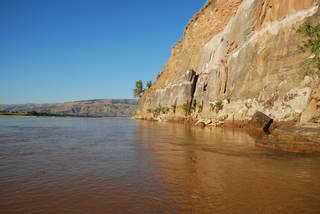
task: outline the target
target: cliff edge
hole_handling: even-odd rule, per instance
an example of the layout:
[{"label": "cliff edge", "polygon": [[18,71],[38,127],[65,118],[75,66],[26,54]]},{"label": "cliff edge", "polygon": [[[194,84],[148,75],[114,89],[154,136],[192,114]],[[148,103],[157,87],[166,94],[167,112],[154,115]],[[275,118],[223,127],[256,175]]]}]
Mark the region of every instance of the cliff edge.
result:
[{"label": "cliff edge", "polygon": [[320,107],[319,66],[309,66],[316,61],[312,60],[318,55],[313,47],[307,48],[306,41],[310,41],[307,35],[301,32],[301,28],[319,25],[320,17],[318,2],[313,0],[209,0],[202,10],[193,17],[186,28],[183,37],[173,48],[171,57],[153,85],[142,97],[139,102],[136,117],[141,119],[164,120],[182,120],[203,121],[207,124],[216,125],[224,124],[232,121],[233,123],[247,121],[258,111],[262,112],[272,118],[277,122],[288,122],[297,126],[320,127]]}]

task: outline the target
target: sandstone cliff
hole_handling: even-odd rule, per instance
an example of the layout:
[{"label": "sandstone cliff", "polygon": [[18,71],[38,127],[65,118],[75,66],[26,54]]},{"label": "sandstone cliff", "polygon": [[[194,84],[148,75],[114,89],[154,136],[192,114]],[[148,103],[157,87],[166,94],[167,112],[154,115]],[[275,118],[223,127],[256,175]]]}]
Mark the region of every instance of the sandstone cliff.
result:
[{"label": "sandstone cliff", "polygon": [[261,111],[278,121],[290,121],[300,125],[320,125],[320,102],[319,73],[306,71],[305,61],[313,56],[311,51],[301,49],[302,44],[307,38],[297,30],[307,23],[319,24],[320,18],[318,2],[313,0],[209,0],[203,9],[193,17],[186,28],[182,39],[173,48],[171,57],[153,85],[140,99],[136,117],[144,119],[169,120],[192,119],[196,121],[201,120],[216,124],[224,123],[228,121],[248,121],[256,111]]}]

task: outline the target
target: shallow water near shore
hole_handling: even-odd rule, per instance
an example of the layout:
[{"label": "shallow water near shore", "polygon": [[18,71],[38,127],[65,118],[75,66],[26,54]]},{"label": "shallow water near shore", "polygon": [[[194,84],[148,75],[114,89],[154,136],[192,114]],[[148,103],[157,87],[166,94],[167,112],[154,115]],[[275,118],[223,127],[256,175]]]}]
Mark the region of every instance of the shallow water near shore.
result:
[{"label": "shallow water near shore", "polygon": [[80,118],[14,117],[1,116],[0,121],[0,213],[320,213],[320,157],[283,153],[257,147],[253,138],[242,132],[221,129],[211,130],[193,128],[179,124],[142,121],[120,118]]}]

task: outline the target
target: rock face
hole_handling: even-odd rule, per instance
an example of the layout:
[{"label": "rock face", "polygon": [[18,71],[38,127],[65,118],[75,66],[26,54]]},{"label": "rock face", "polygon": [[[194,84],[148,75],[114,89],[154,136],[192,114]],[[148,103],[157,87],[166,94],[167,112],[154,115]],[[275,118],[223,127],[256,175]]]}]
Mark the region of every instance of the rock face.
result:
[{"label": "rock face", "polygon": [[[317,1],[311,0],[209,0],[203,9],[194,16],[186,28],[182,40],[178,42],[172,51],[172,56],[152,87],[146,92],[140,100],[136,117],[146,119],[162,119],[173,120],[181,118],[191,118],[198,121],[208,119],[230,121],[249,121],[256,111],[262,112],[276,121],[292,121],[298,124],[320,124],[320,99],[319,78],[317,74],[309,74],[305,69],[305,61],[312,56],[311,52],[300,49],[306,37],[297,30],[306,23],[320,23],[320,14]],[[153,114],[156,108],[165,108],[170,109],[159,114]]]}]

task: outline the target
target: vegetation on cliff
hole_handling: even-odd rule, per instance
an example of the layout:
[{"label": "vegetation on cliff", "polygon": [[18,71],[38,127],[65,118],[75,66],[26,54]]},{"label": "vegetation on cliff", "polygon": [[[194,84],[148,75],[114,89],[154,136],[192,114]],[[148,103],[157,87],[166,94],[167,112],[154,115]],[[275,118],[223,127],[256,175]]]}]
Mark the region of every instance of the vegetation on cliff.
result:
[{"label": "vegetation on cliff", "polygon": [[145,87],[144,84],[142,80],[137,80],[135,83],[135,88],[133,90],[134,97],[139,98],[142,96],[144,92],[151,88],[152,84],[152,81],[146,81],[145,83]]},{"label": "vegetation on cliff", "polygon": [[139,81],[136,81],[134,90],[133,91],[134,97],[139,97],[137,98],[141,97],[144,91],[143,84],[142,80],[137,80]]},{"label": "vegetation on cliff", "polygon": [[298,32],[303,34],[307,37],[306,38],[303,42],[303,46],[301,48],[305,51],[310,51],[313,55],[305,61],[305,68],[308,75],[311,74],[319,74],[320,72],[320,24],[313,25],[309,23],[306,23],[299,28]]}]

